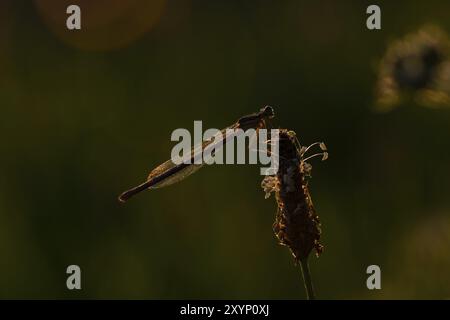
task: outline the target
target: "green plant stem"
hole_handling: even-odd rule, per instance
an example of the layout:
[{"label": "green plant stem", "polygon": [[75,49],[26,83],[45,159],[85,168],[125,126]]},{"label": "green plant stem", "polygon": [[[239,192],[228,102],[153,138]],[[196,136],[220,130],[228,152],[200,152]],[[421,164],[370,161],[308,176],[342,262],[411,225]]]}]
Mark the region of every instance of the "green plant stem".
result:
[{"label": "green plant stem", "polygon": [[307,257],[305,258],[300,260],[300,262],[303,278],[308,300],[315,300],[315,296],[312,281],[308,263]]}]

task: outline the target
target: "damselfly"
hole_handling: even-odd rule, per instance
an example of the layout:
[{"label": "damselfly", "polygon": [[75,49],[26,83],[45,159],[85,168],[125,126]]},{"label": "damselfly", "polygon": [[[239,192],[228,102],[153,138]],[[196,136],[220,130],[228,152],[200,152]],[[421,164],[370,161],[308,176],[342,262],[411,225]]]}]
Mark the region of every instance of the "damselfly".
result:
[{"label": "damselfly", "polygon": [[204,163],[198,163],[197,159],[203,156],[203,152],[206,147],[213,148],[222,146],[247,130],[252,129],[258,130],[266,127],[266,121],[274,117],[274,112],[273,108],[269,106],[264,106],[259,112],[241,117],[237,122],[221,131],[220,139],[205,140],[202,144],[193,147],[187,160],[179,164],[175,164],[171,159],[156,167],[148,176],[147,181],[121,194],[118,198],[120,202],[124,202],[133,196],[142,191],[149,189],[164,187],[180,181],[192,174],[202,167]]}]

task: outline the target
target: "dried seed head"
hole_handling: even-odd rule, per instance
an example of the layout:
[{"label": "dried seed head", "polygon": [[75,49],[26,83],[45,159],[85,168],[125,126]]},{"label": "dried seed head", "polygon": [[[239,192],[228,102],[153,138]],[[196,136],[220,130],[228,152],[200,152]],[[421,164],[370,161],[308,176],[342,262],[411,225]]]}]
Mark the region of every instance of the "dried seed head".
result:
[{"label": "dried seed head", "polygon": [[[279,136],[279,144],[280,162],[278,172],[276,176],[269,176],[265,177],[261,184],[267,199],[273,191],[275,194],[278,207],[275,221],[273,227],[274,232],[281,244],[289,247],[296,261],[306,258],[314,248],[318,256],[322,252],[323,246],[319,243],[321,232],[319,218],[315,211],[308,187],[307,177],[310,176],[312,167],[303,157],[306,151],[314,144],[307,148],[301,147],[294,132],[281,129]],[[317,143],[322,150],[326,150],[325,143]],[[327,158],[327,153],[323,152],[323,158]]]},{"label": "dried seed head", "polygon": [[[449,51],[450,47],[448,38],[443,31],[436,27],[432,26],[428,26],[423,28],[416,33],[408,35],[402,39],[394,42],[389,46],[387,51],[379,66],[379,77],[377,87],[377,101],[378,107],[382,110],[389,110],[398,103],[405,94],[411,94],[417,100],[422,99],[422,104],[429,105],[434,97],[435,102],[444,103],[449,101],[450,90],[445,90],[450,84],[447,79],[450,75],[450,68],[446,67],[450,61]],[[430,101],[427,101],[427,97],[430,97]],[[440,101],[436,101],[438,97]]]}]

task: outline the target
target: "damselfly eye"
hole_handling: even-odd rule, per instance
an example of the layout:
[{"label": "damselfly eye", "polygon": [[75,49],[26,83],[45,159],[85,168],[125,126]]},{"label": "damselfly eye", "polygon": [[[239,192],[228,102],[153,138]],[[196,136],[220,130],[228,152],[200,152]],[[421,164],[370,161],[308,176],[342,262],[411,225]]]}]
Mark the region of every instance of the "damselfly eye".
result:
[{"label": "damselfly eye", "polygon": [[265,106],[265,107],[261,109],[263,115],[268,118],[273,118],[275,115],[274,109],[270,106]]}]

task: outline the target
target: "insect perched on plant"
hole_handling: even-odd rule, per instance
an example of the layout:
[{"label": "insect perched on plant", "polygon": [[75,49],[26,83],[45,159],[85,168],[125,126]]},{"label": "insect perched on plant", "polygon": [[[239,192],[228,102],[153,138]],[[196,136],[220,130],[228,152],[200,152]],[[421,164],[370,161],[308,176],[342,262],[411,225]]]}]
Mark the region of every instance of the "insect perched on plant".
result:
[{"label": "insect perched on plant", "polygon": [[[323,161],[328,158],[327,148],[323,142],[314,143],[308,147],[301,147],[295,132],[283,129],[279,130],[279,168],[276,175],[264,177],[261,185],[266,194],[266,200],[274,191],[278,207],[275,221],[273,225],[273,230],[280,244],[289,248],[296,262],[300,262],[302,269],[308,296],[311,299],[315,298],[307,262],[310,253],[314,248],[318,256],[324,248],[319,242],[321,234],[320,222],[312,201],[308,185],[308,181],[311,176],[312,167],[307,161],[314,157],[321,156]],[[305,155],[315,146],[319,146],[321,152],[309,156]]]},{"label": "insect perched on plant", "polygon": [[204,141],[201,145],[194,146],[189,154],[188,159],[179,164],[175,164],[171,159],[160,165],[150,172],[147,181],[133,188],[122,193],[119,197],[119,202],[124,202],[136,194],[144,190],[163,187],[179,182],[195,172],[202,167],[204,163],[198,164],[197,159],[202,157],[206,147],[216,149],[221,147],[239,135],[243,134],[246,130],[253,129],[258,130],[266,127],[266,121],[273,118],[275,115],[273,108],[269,106],[264,106],[259,112],[241,117],[232,125],[222,130],[220,135],[220,139],[212,139]]}]

